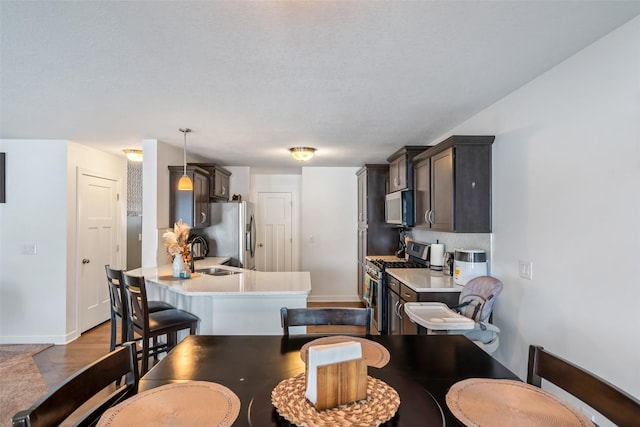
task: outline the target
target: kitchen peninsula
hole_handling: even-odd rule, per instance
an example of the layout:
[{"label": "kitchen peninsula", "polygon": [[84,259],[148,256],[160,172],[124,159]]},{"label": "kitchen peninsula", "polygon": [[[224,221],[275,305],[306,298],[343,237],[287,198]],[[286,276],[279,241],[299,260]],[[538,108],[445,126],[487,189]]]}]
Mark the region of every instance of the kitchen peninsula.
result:
[{"label": "kitchen peninsula", "polygon": [[[195,262],[196,273],[189,279],[173,278],[171,264],[150,268],[140,268],[126,272],[132,275],[145,276],[149,299],[166,301],[180,309],[186,310],[200,318],[198,335],[281,335],[280,307],[306,307],[307,298],[311,290],[310,272],[262,272],[221,265],[229,258],[209,257]],[[208,274],[202,271],[208,271],[213,274]]]}]

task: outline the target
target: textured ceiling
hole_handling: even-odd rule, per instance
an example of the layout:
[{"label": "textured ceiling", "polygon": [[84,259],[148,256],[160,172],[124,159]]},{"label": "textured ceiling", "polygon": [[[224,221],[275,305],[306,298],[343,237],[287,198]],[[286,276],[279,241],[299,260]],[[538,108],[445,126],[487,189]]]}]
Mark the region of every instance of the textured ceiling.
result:
[{"label": "textured ceiling", "polygon": [[267,2],[218,1],[71,1],[19,2],[0,0],[1,37],[0,130],[1,138],[66,139],[113,152],[142,146],[142,139],[151,138],[181,147],[183,138],[177,128],[190,127],[188,150],[229,166],[290,167],[294,161],[286,152],[290,146],[309,145],[319,149],[309,166],[352,166],[382,162],[402,145],[424,145],[640,13],[640,1],[271,1]]}]

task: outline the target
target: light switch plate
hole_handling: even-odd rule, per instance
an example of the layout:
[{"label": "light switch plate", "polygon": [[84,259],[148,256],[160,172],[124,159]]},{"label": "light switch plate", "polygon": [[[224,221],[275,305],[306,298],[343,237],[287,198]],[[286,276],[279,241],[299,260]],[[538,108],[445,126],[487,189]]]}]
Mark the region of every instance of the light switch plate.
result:
[{"label": "light switch plate", "polygon": [[532,270],[533,266],[531,261],[527,261],[519,260],[519,276],[525,279],[532,280]]},{"label": "light switch plate", "polygon": [[36,253],[36,244],[34,243],[29,243],[27,244],[23,244],[21,247],[21,254],[24,255],[35,255]]}]

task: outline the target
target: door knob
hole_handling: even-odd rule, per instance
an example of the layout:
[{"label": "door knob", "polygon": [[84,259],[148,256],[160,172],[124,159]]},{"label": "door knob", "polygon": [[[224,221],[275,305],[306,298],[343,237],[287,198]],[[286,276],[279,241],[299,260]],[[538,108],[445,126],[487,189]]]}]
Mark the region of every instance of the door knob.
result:
[{"label": "door knob", "polygon": [[258,244],[258,247],[263,247],[263,244],[259,243],[261,244]]},{"label": "door knob", "polygon": [[89,261],[91,260],[84,258],[82,261],[83,264],[87,264],[91,262]]}]

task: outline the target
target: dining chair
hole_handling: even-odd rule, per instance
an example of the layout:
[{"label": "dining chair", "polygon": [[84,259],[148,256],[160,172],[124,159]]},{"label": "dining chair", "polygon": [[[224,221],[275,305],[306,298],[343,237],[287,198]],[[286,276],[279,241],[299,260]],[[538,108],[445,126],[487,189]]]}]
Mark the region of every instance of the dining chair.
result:
[{"label": "dining chair", "polygon": [[[128,342],[94,362],[78,371],[57,386],[37,401],[28,409],[20,411],[13,416],[12,420],[13,426],[34,427],[59,425],[73,414],[72,418],[75,425],[84,426],[94,425],[103,413],[110,407],[137,393],[139,379],[136,346],[134,342]],[[74,413],[82,407],[81,413]],[[90,406],[85,404],[91,400]]]},{"label": "dining chair", "polygon": [[[142,362],[141,375],[145,374],[149,367],[149,357],[153,356],[157,360],[158,354],[170,351],[177,343],[177,332],[188,328],[191,335],[196,333],[199,318],[190,313],[176,308],[149,313],[145,281],[144,276],[132,276],[123,272],[123,281],[128,307],[128,320],[131,330],[141,336],[142,344],[140,355]],[[161,336],[166,336],[166,342],[160,342],[156,339]],[[153,340],[153,346],[149,345],[149,340]]]},{"label": "dining chair", "polygon": [[621,426],[628,426],[637,425],[640,421],[640,401],[619,388],[594,374],[579,367],[574,364],[547,351],[542,346],[530,345],[528,364],[527,383],[540,387],[543,378],[564,390],[590,406],[615,424]]},{"label": "dining chair", "polygon": [[293,326],[341,325],[364,326],[366,335],[371,335],[372,310],[370,307],[364,308],[343,308],[339,307],[331,308],[293,308],[281,307],[281,324],[283,328],[283,332],[285,336],[289,336],[289,328]]},{"label": "dining chair", "polygon": [[[127,313],[128,308],[127,299],[123,298],[124,292],[122,282],[122,271],[110,268],[107,264],[105,267],[109,290],[111,321],[111,328],[110,351],[112,351],[118,346],[125,342],[134,340],[129,325]],[[148,301],[149,312],[155,312],[170,309],[176,308],[170,304],[163,301]],[[117,321],[120,320],[121,328],[120,341],[117,343]]]}]

